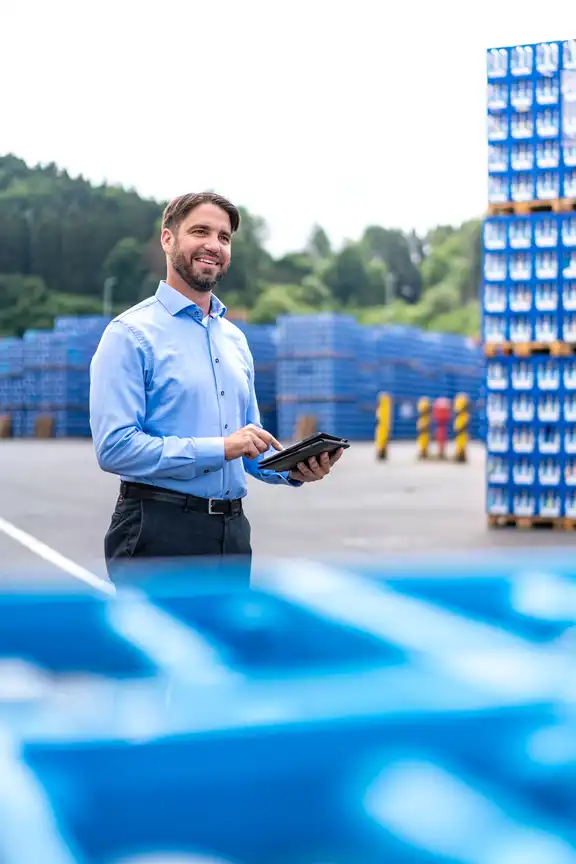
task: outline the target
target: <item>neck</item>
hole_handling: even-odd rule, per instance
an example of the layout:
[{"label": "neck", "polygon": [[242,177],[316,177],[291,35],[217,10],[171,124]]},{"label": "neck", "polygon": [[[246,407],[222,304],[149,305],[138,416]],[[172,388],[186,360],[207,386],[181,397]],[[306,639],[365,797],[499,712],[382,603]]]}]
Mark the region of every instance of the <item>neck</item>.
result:
[{"label": "neck", "polygon": [[199,291],[192,288],[171,268],[169,267],[167,272],[166,281],[168,285],[182,294],[193,302],[201,309],[205,316],[209,313],[211,305],[212,291]]}]

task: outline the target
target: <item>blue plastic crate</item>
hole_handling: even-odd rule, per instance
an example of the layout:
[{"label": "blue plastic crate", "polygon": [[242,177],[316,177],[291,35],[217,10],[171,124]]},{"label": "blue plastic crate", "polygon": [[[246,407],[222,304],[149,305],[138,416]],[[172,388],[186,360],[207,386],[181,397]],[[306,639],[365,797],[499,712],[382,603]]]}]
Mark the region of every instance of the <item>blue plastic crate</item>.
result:
[{"label": "blue plastic crate", "polygon": [[300,396],[304,398],[317,397],[354,397],[357,391],[358,375],[358,367],[355,359],[319,358],[310,357],[297,359],[279,359],[277,370],[277,391],[280,398],[287,396]]},{"label": "blue plastic crate", "polygon": [[[195,592],[185,571],[175,583],[156,567],[149,583],[93,608],[58,595],[52,608],[44,596],[33,614],[28,596],[21,620],[13,602],[7,633],[14,634],[16,657],[27,639],[37,644],[32,660],[60,650],[58,661],[44,664],[58,675],[74,671],[109,675],[68,693],[60,708],[48,699],[23,701],[15,712],[0,712],[6,746],[0,780],[3,822],[0,846],[6,864],[37,860],[47,864],[107,864],[139,855],[213,855],[237,864],[300,864],[331,860],[337,864],[390,860],[398,864],[443,864],[447,860],[464,860],[473,848],[480,864],[489,864],[491,849],[503,847],[520,861],[528,854],[552,864],[568,863],[576,846],[574,823],[576,761],[570,748],[576,723],[569,694],[560,685],[570,667],[570,646],[564,642],[573,627],[573,564],[535,561],[533,555],[479,563],[428,560],[397,569],[373,564],[357,571],[291,563],[260,574],[260,586],[236,596],[225,591]],[[157,682],[145,674],[121,681],[139,663],[161,669]],[[89,638],[76,657],[73,636],[86,619]],[[539,757],[552,732],[556,758],[552,763]],[[59,624],[64,640],[50,638]],[[121,652],[131,643],[136,647],[132,656]]]},{"label": "blue plastic crate", "polygon": [[104,331],[112,319],[108,317],[95,315],[93,316],[88,315],[86,316],[57,316],[54,321],[54,332],[59,333],[70,333],[77,334],[94,333],[102,335]]},{"label": "blue plastic crate", "polygon": [[29,408],[24,413],[24,427],[23,436],[33,438],[39,418],[51,418],[53,422],[54,437],[59,438],[86,438],[91,437],[91,431],[88,411],[81,408],[77,409],[43,408]]},{"label": "blue plastic crate", "polygon": [[361,413],[360,408],[356,401],[339,402],[312,401],[303,399],[296,401],[278,401],[278,432],[281,439],[288,440],[293,440],[296,434],[297,424],[300,417],[305,416],[312,416],[316,418],[318,430],[324,432],[358,440],[364,438],[365,422]]},{"label": "blue plastic crate", "polygon": [[362,329],[355,319],[350,316],[334,313],[322,313],[308,316],[280,316],[277,321],[277,350],[279,358],[292,357],[356,357],[361,339]]}]

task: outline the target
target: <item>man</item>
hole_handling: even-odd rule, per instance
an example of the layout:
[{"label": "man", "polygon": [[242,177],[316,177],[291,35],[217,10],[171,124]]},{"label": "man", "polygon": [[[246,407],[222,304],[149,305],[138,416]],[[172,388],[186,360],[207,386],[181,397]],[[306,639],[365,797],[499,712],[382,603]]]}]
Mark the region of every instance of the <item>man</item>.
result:
[{"label": "man", "polygon": [[165,207],[160,240],[167,259],[167,279],[161,282],[155,295],[121,314],[107,327],[91,365],[90,413],[93,439],[100,468],[121,477],[120,492],[104,544],[109,576],[114,579],[131,559],[162,559],[185,556],[240,556],[249,570],[251,557],[250,525],[241,506],[246,493],[246,472],[268,483],[295,486],[324,478],[343,451],[301,465],[291,474],[260,470],[259,461],[271,448],[282,449],[277,440],[261,426],[254,386],[254,363],[244,334],[225,318],[225,307],[212,291],[230,266],[232,237],[240,225],[240,213],[229,201],[213,193],[182,195]]}]

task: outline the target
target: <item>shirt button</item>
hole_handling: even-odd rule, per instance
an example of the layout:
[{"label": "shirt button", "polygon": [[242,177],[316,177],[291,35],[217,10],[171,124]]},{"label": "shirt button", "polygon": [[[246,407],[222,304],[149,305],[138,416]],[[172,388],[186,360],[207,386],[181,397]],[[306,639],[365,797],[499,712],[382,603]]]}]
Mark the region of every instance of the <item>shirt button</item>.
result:
[{"label": "shirt button", "polygon": [[219,363],[219,359],[217,357],[215,360],[215,363]]},{"label": "shirt button", "polygon": [[227,490],[225,494],[226,494],[227,497],[230,493],[230,490]]},{"label": "shirt button", "polygon": [[224,396],[225,395],[223,389],[220,394],[222,396]]},{"label": "shirt button", "polygon": [[228,424],[225,424],[224,429],[227,429],[228,428]]},{"label": "shirt button", "polygon": [[207,467],[205,470],[204,468],[204,472],[205,474],[209,473],[209,469]]}]

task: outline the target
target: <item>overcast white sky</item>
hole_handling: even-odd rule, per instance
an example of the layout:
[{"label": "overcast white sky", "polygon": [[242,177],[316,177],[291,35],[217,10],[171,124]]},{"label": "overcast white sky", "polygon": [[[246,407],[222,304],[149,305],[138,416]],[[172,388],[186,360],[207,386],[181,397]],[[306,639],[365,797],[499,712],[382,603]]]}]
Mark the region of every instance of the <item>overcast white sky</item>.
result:
[{"label": "overcast white sky", "polygon": [[267,219],[270,251],[277,253],[302,246],[314,222],[322,224],[337,245],[346,237],[358,237],[368,223],[423,230],[438,223],[455,223],[482,212],[486,201],[485,86],[485,51],[487,47],[576,37],[576,19],[572,0],[412,0],[357,0],[341,4],[336,0],[186,0],[66,2],[62,0],[18,1],[0,8],[0,74],[1,78],[0,153],[13,152],[32,164],[52,162],[97,182],[104,180],[135,188],[143,195],[163,199],[187,191],[213,188]]}]

